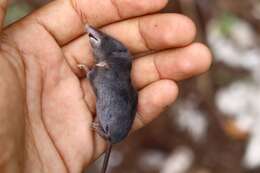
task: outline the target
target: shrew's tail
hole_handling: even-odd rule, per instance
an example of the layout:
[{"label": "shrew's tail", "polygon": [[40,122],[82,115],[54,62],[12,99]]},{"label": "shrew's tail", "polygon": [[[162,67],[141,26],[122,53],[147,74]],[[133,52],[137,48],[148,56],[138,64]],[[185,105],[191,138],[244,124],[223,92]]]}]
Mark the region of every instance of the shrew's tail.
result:
[{"label": "shrew's tail", "polygon": [[112,145],[109,141],[108,144],[106,151],[104,160],[102,169],[101,173],[106,173],[106,172],[108,165],[109,160],[112,148]]}]

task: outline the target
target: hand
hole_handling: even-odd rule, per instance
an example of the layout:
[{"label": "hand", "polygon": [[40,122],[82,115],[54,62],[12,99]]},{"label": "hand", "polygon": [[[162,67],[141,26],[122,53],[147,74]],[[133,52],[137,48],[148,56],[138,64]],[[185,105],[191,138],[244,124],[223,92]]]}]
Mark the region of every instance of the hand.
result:
[{"label": "hand", "polygon": [[95,96],[88,81],[83,78],[77,64],[85,64],[89,66],[94,63],[88,41],[88,36],[84,35],[84,25],[89,24],[98,27],[122,41],[136,57],[132,71],[132,78],[135,86],[139,91],[138,115],[133,128],[135,130],[145,125],[155,118],[164,110],[166,106],[172,104],[178,95],[178,88],[175,82],[203,73],[209,68],[211,61],[211,55],[207,47],[198,43],[192,43],[196,33],[194,25],[190,19],[178,14],[149,14],[160,10],[167,4],[166,0],[141,0],[104,0],[100,1],[88,0],[56,0],[16,23],[2,30],[0,60],[1,77],[0,94],[1,98],[0,105],[0,151],[5,153],[4,160],[0,157],[0,170],[8,171],[12,170],[30,172],[64,172],[79,173],[105,150],[105,141],[90,129],[95,113]]}]

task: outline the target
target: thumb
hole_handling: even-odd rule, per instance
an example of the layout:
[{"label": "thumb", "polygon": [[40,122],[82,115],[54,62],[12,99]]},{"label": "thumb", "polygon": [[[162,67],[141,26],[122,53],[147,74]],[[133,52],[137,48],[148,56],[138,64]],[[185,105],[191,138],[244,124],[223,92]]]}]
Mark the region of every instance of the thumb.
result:
[{"label": "thumb", "polygon": [[0,30],[2,30],[5,16],[6,11],[8,2],[8,0],[0,0]]}]

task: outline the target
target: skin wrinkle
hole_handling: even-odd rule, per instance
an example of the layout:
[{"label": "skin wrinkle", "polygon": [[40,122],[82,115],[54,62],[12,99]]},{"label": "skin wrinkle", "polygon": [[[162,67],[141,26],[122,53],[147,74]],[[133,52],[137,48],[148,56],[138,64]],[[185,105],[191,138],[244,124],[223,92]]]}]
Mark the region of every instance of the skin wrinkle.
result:
[{"label": "skin wrinkle", "polygon": [[34,19],[36,20],[34,20],[36,24],[43,28],[43,30],[44,30],[54,39],[57,44],[59,44],[58,40],[56,40],[56,37],[54,35],[42,21],[41,23],[41,19],[37,18]]},{"label": "skin wrinkle", "polygon": [[[63,162],[65,168],[67,173],[69,173],[69,168],[67,164],[63,155],[62,154],[62,153],[57,146],[54,141],[54,140],[51,135],[48,129],[49,128],[47,128],[45,123],[43,123],[45,130],[51,141],[59,156],[61,161]],[[42,121],[44,122],[43,119]]]},{"label": "skin wrinkle", "polygon": [[[9,167],[10,168],[14,170],[18,169],[18,167],[21,167],[25,164],[23,163],[24,157],[24,151],[19,151],[19,156],[17,156],[18,152],[16,147],[17,143],[15,142],[19,142],[21,145],[19,146],[25,146],[25,142],[24,137],[25,134],[23,128],[25,125],[24,121],[22,120],[23,121],[19,123],[22,124],[22,131],[18,132],[21,134],[14,139],[10,139],[9,144],[5,149],[6,153],[7,153],[6,157],[0,158],[2,164],[3,164],[2,162],[8,161],[9,162],[14,158],[15,158],[18,164],[14,163],[13,168]],[[13,79],[19,82],[14,86],[10,86],[12,92],[12,89],[15,93],[16,95],[18,90],[20,92],[24,90],[23,84],[19,75],[17,67],[17,62],[15,65],[15,63],[12,58],[14,58],[5,50],[3,50],[3,45],[2,43],[1,48],[3,52],[0,56],[2,63],[3,64],[4,64],[6,68],[9,68],[9,73],[10,71],[11,75],[10,79]],[[22,108],[20,114],[16,115],[18,119],[19,118],[26,112],[25,105],[23,104],[18,107],[18,109]],[[8,86],[4,85],[3,84],[2,91],[6,91],[4,94],[4,97],[7,93],[8,95]],[[7,85],[10,84],[10,80],[8,78],[4,77],[3,76],[4,81]],[[25,94],[20,93],[23,95],[20,95],[19,99],[24,100],[25,98]],[[9,138],[8,137],[4,143],[8,143]],[[7,107],[11,107],[11,105],[6,105]],[[0,165],[4,169],[4,165]],[[5,46],[9,46],[5,43],[4,42]],[[11,101],[13,98],[13,96],[11,96]],[[1,160],[3,158],[7,158],[3,160]],[[8,165],[7,165],[6,169],[8,169]],[[6,47],[7,49],[11,47]],[[5,118],[5,115],[2,117]],[[18,157],[16,159],[15,155],[16,156]],[[4,56],[4,55],[4,54],[8,56]],[[5,164],[7,164],[7,163],[8,162],[4,163]],[[9,128],[8,125],[7,128]]]},{"label": "skin wrinkle", "polygon": [[[54,43],[58,45],[58,43],[51,31],[48,30],[48,27],[47,27],[41,22],[39,18],[37,18],[33,17],[30,23],[36,27],[40,30],[47,33],[47,35],[50,35],[51,41],[52,39]],[[18,54],[22,55],[21,57],[25,57],[24,55],[29,55],[33,56],[39,52],[32,51],[28,51],[28,49],[25,50],[20,42],[17,42],[16,39],[12,38],[8,40],[15,40],[12,43],[18,52]],[[46,64],[42,64],[38,66],[41,68],[42,74],[45,78],[46,76],[46,71],[49,69],[46,69]],[[40,60],[44,59],[43,58],[37,57],[37,60],[38,58],[40,63],[41,63]],[[9,33],[5,34],[10,37],[11,36],[13,36]],[[25,62],[23,59],[22,62]]]},{"label": "skin wrinkle", "polygon": [[[27,103],[28,103],[27,97],[26,82],[24,83],[22,82],[22,78],[26,81],[27,78],[26,77],[27,67],[23,57],[23,55],[19,48],[18,48],[17,44],[9,39],[8,35],[3,32],[1,34],[1,51],[8,55],[10,58],[6,58],[8,63],[9,63],[14,70],[25,93],[25,103]],[[23,129],[28,129],[28,122],[30,126],[30,124],[29,117],[27,116],[29,112],[25,104],[24,107],[24,116],[25,114],[24,124],[25,128]],[[23,160],[25,160],[27,154],[26,145],[26,136],[27,138],[26,132],[28,131],[25,131],[24,136],[24,143],[25,149],[23,153]],[[13,52],[15,52],[16,57],[9,52],[12,52],[8,49],[12,49]],[[22,68],[23,73],[17,71],[21,70]],[[14,62],[13,60],[15,57],[16,61]],[[33,144],[35,144],[35,142],[33,139]],[[10,43],[12,43],[12,46],[10,46]],[[39,153],[37,151],[38,155],[39,157]],[[25,165],[23,168],[25,169]],[[4,46],[5,48],[2,47]]]},{"label": "skin wrinkle", "polygon": [[[27,96],[26,82],[25,83],[23,87],[25,94],[24,92],[25,96],[25,103],[27,103],[24,106],[24,113],[25,117],[24,122],[24,139],[23,144],[25,149],[26,147],[26,131],[27,125],[26,120],[30,119],[29,118],[29,117],[25,115],[29,115],[29,113],[28,106],[26,105],[28,103]],[[25,63],[23,58],[22,53],[19,49],[15,49],[17,50],[17,55],[20,55],[18,56],[21,61],[20,62],[22,63],[23,73],[24,79],[25,81],[27,80],[26,75],[27,77],[26,72],[27,72],[26,63]],[[26,156],[26,150],[24,150],[23,153],[23,160],[25,160]],[[23,162],[23,171],[25,171],[25,162]],[[18,73],[18,69],[14,68],[16,69],[17,76],[18,76],[20,75],[17,75],[21,73]],[[17,47],[16,43],[15,45],[14,43],[15,47]]]},{"label": "skin wrinkle", "polygon": [[[29,117],[31,117],[30,114],[29,110],[27,108],[27,114],[25,114],[29,116],[25,116],[25,126],[26,126],[25,128],[27,133],[25,135],[25,141],[27,138],[31,140],[32,144],[32,145],[34,148],[36,152],[37,158],[39,158],[40,166],[41,166],[41,170],[43,170],[43,161],[40,155],[39,149],[37,147],[35,139],[36,139],[34,134],[32,130],[32,125],[31,121]],[[25,81],[27,81],[26,75],[27,76],[28,74],[28,69],[26,64],[23,60],[24,64],[25,70]],[[29,93],[26,93],[26,103],[28,104],[28,98],[27,94]],[[25,152],[27,154],[26,152],[28,152],[27,149],[27,147],[25,147]],[[22,56],[22,53],[19,54]],[[42,83],[42,79],[41,77],[41,81]],[[28,107],[30,106],[26,106]],[[32,137],[29,137],[30,136]],[[25,156],[26,158],[26,155]]]},{"label": "skin wrinkle", "polygon": [[[40,166],[41,166],[41,170],[43,170],[43,166],[44,164],[38,148],[37,147],[35,135],[33,133],[32,129],[32,125],[31,121],[29,117],[30,116],[29,114],[29,110],[28,112],[28,116],[25,116],[25,123],[26,127],[25,128],[27,133],[25,135],[25,139],[26,141],[30,139],[31,143],[32,141],[31,146],[32,144],[33,148],[36,152],[37,153],[33,152],[38,156],[35,157],[39,158]],[[27,154],[28,155],[27,153],[29,153],[29,148],[25,147],[25,159],[27,155],[28,158]]]},{"label": "skin wrinkle", "polygon": [[[84,94],[84,100],[86,103],[88,107],[90,112],[93,116],[94,119],[96,117],[96,113],[95,102],[94,105],[93,103],[94,107],[89,105],[91,104],[87,102],[88,98],[87,100],[86,94]],[[92,87],[90,92],[92,92],[88,94],[90,94],[90,97],[94,97],[94,93],[92,89]]]},{"label": "skin wrinkle", "polygon": [[148,40],[146,40],[146,36],[145,38],[143,31],[142,30],[141,23],[141,19],[143,18],[139,18],[137,19],[138,21],[137,20],[138,30],[141,38],[142,39],[144,44],[148,51],[152,51],[154,49],[150,48]]},{"label": "skin wrinkle", "polygon": [[123,17],[119,8],[116,2],[114,1],[116,0],[110,0],[111,2],[111,3],[116,10],[117,12],[117,14],[119,18],[120,19],[118,20],[123,19]]},{"label": "skin wrinkle", "polygon": [[92,109],[91,108],[89,104],[86,100],[87,100],[85,94],[84,97],[83,96],[84,100],[85,104],[86,102],[86,106],[89,110],[91,114],[92,116],[93,114],[93,118],[96,116],[94,116],[96,112]]},{"label": "skin wrinkle", "polygon": [[[69,173],[69,168],[67,164],[63,155],[62,154],[62,153],[57,146],[57,145],[54,141],[53,137],[52,137],[50,132],[47,127],[46,123],[43,122],[45,122],[43,118],[43,114],[41,114],[41,120],[47,135],[48,135],[49,138],[53,146],[56,150],[57,153],[61,161],[63,162],[66,172]],[[43,96],[41,96],[42,100],[41,98],[41,105],[43,102]],[[44,86],[42,90],[43,92],[44,90]],[[42,110],[41,112],[43,112]]]},{"label": "skin wrinkle", "polygon": [[[139,121],[141,124],[142,125],[144,126],[140,126],[143,127],[150,122],[147,121],[146,123],[145,119],[140,110],[137,110],[136,117],[135,121],[136,120],[140,120]],[[141,127],[139,127],[139,128],[140,128]]]},{"label": "skin wrinkle", "polygon": [[[68,173],[69,171],[69,170],[68,166],[65,161],[64,157],[62,155],[61,150],[60,152],[54,141],[47,128],[45,122],[44,124],[43,114],[40,114],[40,118],[45,131],[52,144],[53,147],[55,148],[56,152],[60,158],[61,162],[62,161],[65,168]],[[25,69],[25,73],[27,72],[30,67],[30,65],[27,65],[25,58],[25,57],[34,58],[36,62],[39,62],[35,59],[39,59],[40,58],[36,58],[33,54],[29,53],[29,54],[19,49],[18,50],[20,51],[18,51],[21,56],[21,57],[23,60]],[[44,87],[41,88],[40,96],[41,100],[40,98],[40,105],[42,105],[43,101],[43,96]],[[37,152],[39,155],[40,162],[44,165],[43,162],[42,158],[41,158],[39,153],[39,149],[37,149],[37,145],[35,148]],[[45,29],[44,25],[39,25],[41,26]],[[39,68],[41,71],[45,71],[43,69]],[[26,78],[25,76],[25,81],[27,81]],[[28,113],[28,117],[29,115],[31,113]],[[42,106],[39,107],[42,109]],[[43,112],[42,110],[39,112]],[[43,74],[43,72],[40,73]],[[42,168],[45,169],[45,167]],[[47,29],[46,31],[48,32]],[[43,84],[43,79],[42,82]],[[34,142],[35,144],[35,139]],[[28,86],[27,84],[26,86]],[[44,84],[43,86],[45,86]],[[30,119],[29,117],[28,119]],[[35,138],[34,136],[33,138]],[[28,104],[28,101],[27,102]]]},{"label": "skin wrinkle", "polygon": [[[64,44],[64,41],[58,39],[54,32],[50,30],[48,24],[45,24],[42,20],[42,16],[40,15],[33,15],[31,16],[30,16],[36,24],[38,24],[44,28],[52,37],[56,42],[58,45],[63,46],[64,46],[70,42],[71,40],[67,40]],[[80,24],[82,27],[83,28],[85,24],[84,25],[85,21],[84,23],[85,20],[87,24],[87,13],[82,12],[81,7],[76,4],[78,4],[77,1],[79,0],[69,0],[68,5],[69,3],[69,6],[76,15],[79,20]],[[79,37],[83,34],[81,33],[78,37]],[[72,38],[72,41],[74,39],[76,38]]]},{"label": "skin wrinkle", "polygon": [[[25,85],[22,81],[25,76],[25,65],[21,55],[21,53],[17,46],[17,44],[9,39],[8,35],[3,32],[1,34],[1,42],[0,46],[1,54],[5,54],[8,56],[7,60],[11,65],[15,71],[16,74],[22,87],[25,89]],[[15,52],[16,58],[14,62],[14,57],[11,53],[12,51]],[[17,71],[22,70],[24,72],[22,73]],[[12,44],[13,46],[10,45]]]},{"label": "skin wrinkle", "polygon": [[152,57],[154,66],[157,72],[157,74],[158,76],[156,80],[162,79],[162,76],[157,64],[158,57],[157,59],[154,54]]},{"label": "skin wrinkle", "polygon": [[78,16],[81,22],[82,26],[83,26],[88,23],[88,18],[87,13],[82,12],[80,5],[78,5],[79,3],[78,1],[80,0],[70,0],[70,2],[71,6],[74,11]]},{"label": "skin wrinkle", "polygon": [[150,68],[148,69],[152,69],[152,73],[151,71],[148,72],[153,74],[153,78],[150,78],[144,82],[141,82],[141,84],[138,84],[140,79],[134,82],[137,89],[140,90],[144,88],[149,85],[155,81],[160,79],[159,69],[155,63],[156,55],[153,54],[149,55],[144,56],[144,59],[135,59],[134,62],[134,67],[139,67],[133,69],[132,72],[133,77],[135,77],[137,73],[138,75],[141,67],[140,62],[141,61],[143,65],[146,62],[142,62],[142,60],[146,61],[148,60],[147,64],[148,64]]},{"label": "skin wrinkle", "polygon": [[[37,153],[37,155],[41,164],[43,170],[44,170],[44,166],[43,166],[44,164],[42,159],[40,155],[40,153],[35,140],[36,138],[33,132],[31,131],[30,132],[32,133],[27,133],[32,135],[32,136],[31,140],[33,145],[34,146]],[[26,62],[26,58],[24,58],[26,54],[26,53],[22,52],[24,51],[19,51],[24,63],[25,71],[25,81],[27,81],[28,72],[30,67],[29,66]],[[28,124],[29,123],[28,125],[32,127],[31,118],[29,117],[33,116],[29,114],[31,114],[29,110],[28,109],[28,114],[25,114],[29,116],[25,116],[25,123],[27,119]],[[28,105],[27,107],[29,108],[28,92],[27,94],[26,92],[26,102]],[[41,91],[40,98],[42,98],[42,88]],[[33,129],[31,128],[26,128],[27,130],[29,129]],[[30,58],[32,55],[34,59],[34,57],[32,54],[31,56],[29,56]],[[40,116],[41,118],[42,121],[42,116]],[[42,83],[42,79],[41,77],[41,81]],[[40,70],[42,69],[40,68],[39,68]],[[24,136],[27,137],[27,136],[28,135]],[[26,127],[28,127],[27,125]]]},{"label": "skin wrinkle", "polygon": [[134,121],[140,122],[141,126],[140,124],[139,127],[137,128],[145,126],[146,122],[145,122],[142,114],[138,111],[136,114],[136,120]]}]

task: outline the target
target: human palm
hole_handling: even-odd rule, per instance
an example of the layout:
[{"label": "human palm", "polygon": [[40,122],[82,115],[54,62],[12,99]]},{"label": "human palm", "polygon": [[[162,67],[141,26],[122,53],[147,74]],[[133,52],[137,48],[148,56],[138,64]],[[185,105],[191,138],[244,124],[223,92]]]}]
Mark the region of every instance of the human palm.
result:
[{"label": "human palm", "polygon": [[89,83],[76,65],[85,64],[90,67],[93,63],[91,51],[88,41],[88,36],[84,34],[84,25],[88,24],[98,27],[125,43],[135,57],[132,72],[132,80],[139,93],[138,114],[133,129],[139,128],[151,121],[167,106],[175,100],[178,90],[175,82],[201,73],[207,70],[210,64],[211,57],[207,48],[201,44],[192,43],[195,33],[194,25],[190,20],[183,16],[175,14],[155,14],[142,16],[159,10],[166,5],[166,0],[155,0],[152,5],[149,0],[131,0],[127,1],[113,0],[96,1],[90,0],[58,0],[52,2],[48,5],[7,28],[3,29],[1,36],[1,59],[9,64],[7,72],[9,76],[7,80],[14,86],[15,94],[10,94],[14,99],[13,106],[17,114],[12,120],[17,126],[11,128],[14,132],[14,137],[19,143],[19,151],[17,157],[23,158],[20,166],[24,168],[26,172],[66,172],[77,173],[82,171],[90,162],[94,160],[104,151],[105,141],[90,128],[95,116],[95,96]]}]

